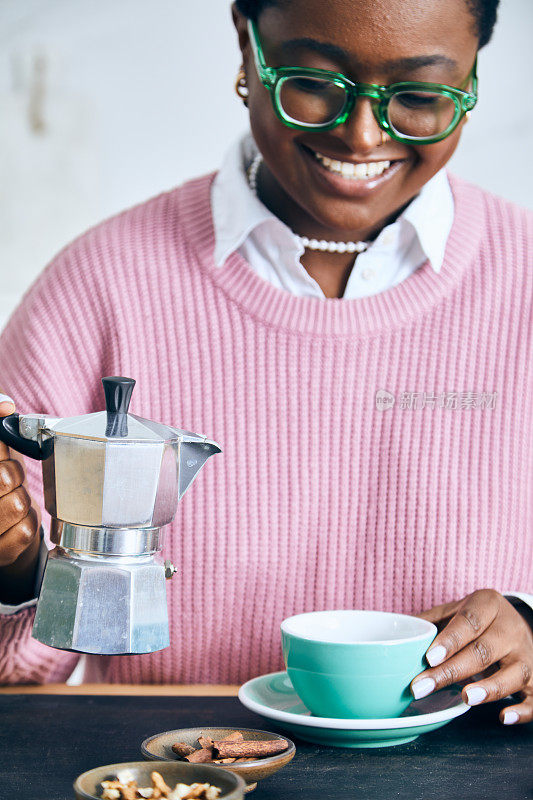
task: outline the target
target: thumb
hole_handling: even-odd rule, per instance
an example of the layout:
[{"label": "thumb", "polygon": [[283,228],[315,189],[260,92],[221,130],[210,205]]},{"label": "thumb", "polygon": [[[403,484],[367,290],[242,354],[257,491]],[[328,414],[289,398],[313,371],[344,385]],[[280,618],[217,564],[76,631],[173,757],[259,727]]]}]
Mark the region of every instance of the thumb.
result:
[{"label": "thumb", "polygon": [[[7,416],[15,412],[15,404],[11,397],[5,394],[0,393],[0,418]],[[10,458],[10,452],[8,446],[4,443],[0,441],[0,461],[6,460]]]},{"label": "thumb", "polygon": [[0,394],[0,417],[4,417],[15,412],[15,404],[12,398],[5,394]]},{"label": "thumb", "polygon": [[416,615],[418,617],[434,623],[437,623],[443,620],[451,618],[459,609],[463,601],[455,601],[436,606],[428,610],[425,610]]}]

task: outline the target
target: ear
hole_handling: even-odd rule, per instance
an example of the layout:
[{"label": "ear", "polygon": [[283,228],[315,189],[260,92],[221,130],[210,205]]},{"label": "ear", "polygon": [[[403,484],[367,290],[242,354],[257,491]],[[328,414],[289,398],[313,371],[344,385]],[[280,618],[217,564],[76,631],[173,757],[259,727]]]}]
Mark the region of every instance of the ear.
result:
[{"label": "ear", "polygon": [[239,11],[235,3],[232,3],[231,7],[232,19],[238,35],[238,40],[240,49],[243,56],[244,62],[249,54],[249,40],[247,24],[248,22],[247,18]]}]

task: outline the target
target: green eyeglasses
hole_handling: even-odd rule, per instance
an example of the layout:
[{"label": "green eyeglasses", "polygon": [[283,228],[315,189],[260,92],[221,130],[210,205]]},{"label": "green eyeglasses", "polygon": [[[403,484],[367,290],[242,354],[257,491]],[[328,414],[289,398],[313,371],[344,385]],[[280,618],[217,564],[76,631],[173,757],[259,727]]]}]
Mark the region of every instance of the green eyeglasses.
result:
[{"label": "green eyeglasses", "polygon": [[329,130],[344,123],[352,112],[357,97],[369,97],[372,101],[373,113],[380,128],[397,141],[416,144],[428,144],[440,141],[451,134],[468,111],[475,107],[477,100],[477,57],[465,83],[472,82],[471,91],[436,83],[405,81],[386,86],[353,82],[340,73],[320,69],[293,67],[272,68],[267,66],[255,23],[249,20],[248,27],[257,72],[261,81],[270,93],[275,112],[280,120],[288,127],[301,130],[318,131]]}]

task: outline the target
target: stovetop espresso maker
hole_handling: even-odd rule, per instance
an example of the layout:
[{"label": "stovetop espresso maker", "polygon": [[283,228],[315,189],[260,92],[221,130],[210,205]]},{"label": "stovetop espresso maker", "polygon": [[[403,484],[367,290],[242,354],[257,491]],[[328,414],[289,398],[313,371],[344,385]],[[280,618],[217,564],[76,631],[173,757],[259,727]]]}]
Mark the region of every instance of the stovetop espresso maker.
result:
[{"label": "stovetop espresso maker", "polygon": [[52,519],[50,537],[56,548],[49,553],[38,602],[32,636],[42,642],[56,648],[95,654],[129,654],[155,652],[170,645],[165,582],[175,571],[171,563],[162,561],[163,527],[172,521],[179,501],[209,456],[221,451],[217,444],[199,435],[127,414],[135,380],[123,377],[103,377],[106,411],[69,418],[15,413],[0,420],[0,439],[22,454],[42,461],[45,506]]}]

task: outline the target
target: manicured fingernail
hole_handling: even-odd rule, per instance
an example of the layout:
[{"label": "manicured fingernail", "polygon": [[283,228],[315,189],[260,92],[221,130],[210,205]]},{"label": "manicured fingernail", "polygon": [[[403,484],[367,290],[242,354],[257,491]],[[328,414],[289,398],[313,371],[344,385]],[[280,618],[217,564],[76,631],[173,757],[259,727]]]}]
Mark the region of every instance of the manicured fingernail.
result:
[{"label": "manicured fingernail", "polygon": [[428,662],[432,667],[437,665],[441,663],[445,660],[447,653],[446,648],[440,644],[430,648],[426,654],[426,658]]},{"label": "manicured fingernail", "polygon": [[14,402],[13,400],[10,396],[3,394],[0,393],[0,403],[5,402],[12,403],[14,406]]},{"label": "manicured fingernail", "polygon": [[510,725],[514,724],[519,721],[519,714],[513,710],[509,710],[504,713],[503,725]]},{"label": "manicured fingernail", "polygon": [[470,687],[466,689],[467,698],[467,702],[470,706],[479,704],[485,700],[487,696],[487,691],[482,687]]},{"label": "manicured fingernail", "polygon": [[430,678],[423,678],[416,681],[412,684],[412,692],[415,699],[420,699],[430,694],[435,688],[436,684],[434,679]]}]

